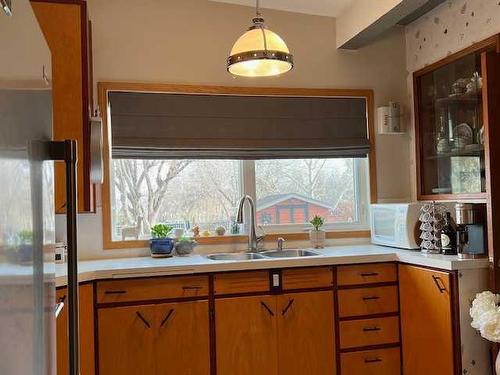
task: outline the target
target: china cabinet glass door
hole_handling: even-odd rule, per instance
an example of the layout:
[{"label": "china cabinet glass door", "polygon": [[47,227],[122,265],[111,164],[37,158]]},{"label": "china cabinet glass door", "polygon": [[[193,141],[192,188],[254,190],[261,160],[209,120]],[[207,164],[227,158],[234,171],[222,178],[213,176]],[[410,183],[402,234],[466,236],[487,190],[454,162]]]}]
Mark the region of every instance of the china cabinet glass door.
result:
[{"label": "china cabinet glass door", "polygon": [[484,133],[482,113],[482,89],[481,56],[479,52],[468,55],[418,77],[416,83],[418,100],[417,133],[418,139],[417,144],[419,153],[420,195],[425,196],[453,194],[476,194],[485,192]]}]

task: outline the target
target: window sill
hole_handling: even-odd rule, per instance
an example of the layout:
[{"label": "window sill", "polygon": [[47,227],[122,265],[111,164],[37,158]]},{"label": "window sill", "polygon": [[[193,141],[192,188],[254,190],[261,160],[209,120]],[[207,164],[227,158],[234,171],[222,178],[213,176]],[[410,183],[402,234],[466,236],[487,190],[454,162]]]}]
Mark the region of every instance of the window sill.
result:
[{"label": "window sill", "polygon": [[[195,238],[199,245],[230,244],[244,243],[248,241],[248,235],[225,235],[223,236],[217,236],[197,237]],[[343,231],[326,231],[326,239],[357,238],[370,238],[370,230],[345,230]],[[104,245],[105,250],[135,248],[149,248],[149,240],[131,240],[129,241],[113,241]],[[274,233],[266,234],[265,239],[266,242],[275,242],[279,237],[283,237],[289,241],[309,240],[309,236],[307,232],[295,232],[293,233]]]}]

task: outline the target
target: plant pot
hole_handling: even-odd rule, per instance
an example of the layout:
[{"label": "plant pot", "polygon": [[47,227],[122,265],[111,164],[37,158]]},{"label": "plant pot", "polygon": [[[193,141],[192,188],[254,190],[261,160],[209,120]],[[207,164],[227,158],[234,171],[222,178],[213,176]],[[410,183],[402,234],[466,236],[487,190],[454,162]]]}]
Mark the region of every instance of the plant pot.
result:
[{"label": "plant pot", "polygon": [[194,248],[194,247],[198,246],[196,241],[191,241],[189,242],[179,242],[175,244],[175,246],[176,254],[180,256],[184,256],[188,255],[192,253]]},{"label": "plant pot", "polygon": [[173,255],[173,251],[175,242],[175,240],[171,238],[156,238],[150,240],[150,246],[151,256],[154,258],[159,258],[170,257]]},{"label": "plant pot", "polygon": [[309,231],[309,237],[313,248],[322,248],[324,247],[325,239],[325,231],[321,230],[316,230],[314,229]]}]

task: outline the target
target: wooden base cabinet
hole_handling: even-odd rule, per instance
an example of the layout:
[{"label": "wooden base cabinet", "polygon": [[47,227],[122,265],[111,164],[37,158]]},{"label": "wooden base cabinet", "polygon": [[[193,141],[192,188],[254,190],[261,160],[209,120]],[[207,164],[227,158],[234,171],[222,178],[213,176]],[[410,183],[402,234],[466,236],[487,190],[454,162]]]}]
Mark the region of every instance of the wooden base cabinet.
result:
[{"label": "wooden base cabinet", "polygon": [[330,375],[335,373],[333,292],[326,291],[291,293],[275,296],[258,296],[227,298],[218,299],[215,303],[215,326],[217,375],[252,375],[256,374],[277,375],[309,374]]},{"label": "wooden base cabinet", "polygon": [[206,375],[210,373],[208,301],[194,301],[192,302],[166,303],[155,305],[136,305],[132,306],[100,308],[98,313],[99,329],[99,374],[106,375],[165,374]]},{"label": "wooden base cabinet", "polygon": [[408,375],[434,374],[447,375],[460,373],[460,369],[455,369],[454,352],[459,353],[461,348],[454,348],[454,330],[453,325],[454,319],[452,301],[452,281],[450,273],[432,270],[410,265],[399,265],[400,296],[400,310],[403,362],[403,374]]},{"label": "wooden base cabinet", "polygon": [[[94,345],[93,284],[82,284],[79,289],[80,338],[80,371],[81,375],[93,375],[95,372],[94,357]],[[66,303],[56,319],[56,366],[58,375],[66,375],[69,371],[69,365],[68,361],[69,357],[68,317],[67,298],[67,288],[59,288],[56,292],[56,302],[64,302]]]}]

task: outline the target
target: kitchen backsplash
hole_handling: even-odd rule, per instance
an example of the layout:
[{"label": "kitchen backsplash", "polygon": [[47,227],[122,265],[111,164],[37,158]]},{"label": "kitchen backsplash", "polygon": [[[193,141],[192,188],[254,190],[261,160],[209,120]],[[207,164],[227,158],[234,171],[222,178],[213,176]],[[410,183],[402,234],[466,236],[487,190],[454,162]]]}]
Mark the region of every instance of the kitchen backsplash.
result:
[{"label": "kitchen backsplash", "polygon": [[410,73],[451,54],[500,32],[500,0],[453,0],[444,3],[406,27],[407,68]]}]

